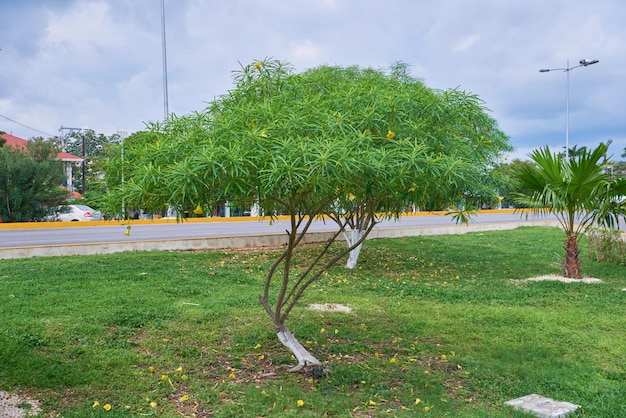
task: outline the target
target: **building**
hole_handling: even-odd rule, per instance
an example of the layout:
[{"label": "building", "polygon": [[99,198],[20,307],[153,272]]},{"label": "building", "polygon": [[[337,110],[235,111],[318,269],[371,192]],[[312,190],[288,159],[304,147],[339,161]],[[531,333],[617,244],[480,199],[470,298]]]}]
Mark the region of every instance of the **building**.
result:
[{"label": "building", "polygon": [[[83,159],[82,158],[66,152],[59,152],[57,155],[57,159],[64,162],[66,177],[67,187],[71,194],[74,192],[72,178],[73,180],[73,165],[82,163]],[[0,135],[0,136],[6,140],[4,146],[10,146],[14,149],[21,150],[26,149],[29,141],[6,133]]]}]

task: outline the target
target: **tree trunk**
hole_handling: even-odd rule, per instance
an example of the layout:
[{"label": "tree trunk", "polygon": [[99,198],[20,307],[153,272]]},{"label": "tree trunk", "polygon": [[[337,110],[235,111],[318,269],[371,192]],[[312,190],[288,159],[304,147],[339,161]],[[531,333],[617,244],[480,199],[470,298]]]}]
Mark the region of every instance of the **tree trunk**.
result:
[{"label": "tree trunk", "polygon": [[582,278],[580,266],[579,253],[580,251],[578,245],[577,237],[574,235],[568,235],[568,236],[564,244],[565,252],[566,252],[564,264],[564,276],[568,278],[578,279]]},{"label": "tree trunk", "polygon": [[298,364],[288,371],[296,372],[311,366],[320,366],[323,364],[311,354],[307,349],[303,347],[288,328],[284,324],[277,333],[278,338],[282,344],[292,352],[298,361]]},{"label": "tree trunk", "polygon": [[[348,247],[352,246],[361,239],[365,231],[358,229],[352,229],[348,232],[344,232],[344,236],[346,240]],[[362,247],[362,243],[350,251],[349,257],[346,264],[346,268],[351,269],[356,268],[359,255]]]}]

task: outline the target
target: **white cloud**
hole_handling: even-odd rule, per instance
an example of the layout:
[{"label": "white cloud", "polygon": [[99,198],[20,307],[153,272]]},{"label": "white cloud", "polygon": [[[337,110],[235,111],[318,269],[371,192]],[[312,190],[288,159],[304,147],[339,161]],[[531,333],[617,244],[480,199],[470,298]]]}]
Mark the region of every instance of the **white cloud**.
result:
[{"label": "white cloud", "polygon": [[[626,12],[626,1],[583,2],[523,0],[508,2],[497,0],[418,2],[411,0],[272,0],[250,1],[165,0],[166,12],[169,94],[170,111],[180,114],[203,109],[206,102],[232,88],[231,71],[258,58],[271,57],[292,62],[298,70],[324,64],[382,67],[398,60],[411,64],[412,73],[434,88],[459,88],[479,95],[518,149],[532,149],[545,144],[559,147],[565,134],[565,73],[539,73],[538,68],[563,66],[583,58],[600,59],[597,65],[571,71],[571,144],[590,144],[613,137],[613,155],[620,155],[626,144],[626,122],[622,114],[626,104],[626,43],[626,30],[621,21]],[[26,2],[10,2],[0,15],[0,114],[49,133],[56,133],[60,125],[83,124],[109,135],[108,129],[123,128],[130,132],[143,128],[143,122],[161,120],[163,113],[160,0],[35,0]],[[0,118],[0,129],[26,137],[37,133]]]},{"label": "white cloud", "polygon": [[455,52],[465,52],[471,48],[474,44],[480,40],[480,36],[476,35],[472,35],[462,39],[458,42],[456,44],[453,48],[454,53]]}]

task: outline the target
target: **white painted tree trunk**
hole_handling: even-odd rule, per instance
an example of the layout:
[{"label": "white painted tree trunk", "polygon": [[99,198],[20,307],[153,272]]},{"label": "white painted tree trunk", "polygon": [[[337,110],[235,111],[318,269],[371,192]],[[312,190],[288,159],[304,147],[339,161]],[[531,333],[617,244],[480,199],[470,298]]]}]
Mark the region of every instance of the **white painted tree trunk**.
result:
[{"label": "white painted tree trunk", "polygon": [[280,342],[292,352],[298,361],[298,365],[292,367],[289,371],[295,372],[309,366],[319,366],[323,364],[317,359],[302,346],[291,332],[286,327],[281,331],[277,332],[277,335]]},{"label": "white painted tree trunk", "polygon": [[[351,247],[355,243],[363,237],[364,231],[357,229],[353,229],[348,232],[344,232],[344,236],[346,240],[348,247]],[[350,251],[349,257],[346,264],[346,268],[351,269],[356,268],[359,255],[362,247],[362,243]]]}]

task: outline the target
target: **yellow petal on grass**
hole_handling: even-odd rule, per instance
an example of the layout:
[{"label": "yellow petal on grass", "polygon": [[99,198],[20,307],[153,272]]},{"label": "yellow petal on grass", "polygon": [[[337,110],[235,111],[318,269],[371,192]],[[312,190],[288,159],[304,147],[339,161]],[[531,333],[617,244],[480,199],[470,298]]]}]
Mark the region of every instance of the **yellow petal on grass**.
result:
[{"label": "yellow petal on grass", "polygon": [[424,412],[429,412],[430,410],[431,409],[427,406],[423,408]]},{"label": "yellow petal on grass", "polygon": [[337,330],[336,328],[334,331],[335,334],[338,334],[339,332],[338,328]]},{"label": "yellow petal on grass", "polygon": [[234,379],[236,378],[236,375],[234,373],[230,373],[229,376],[229,378]]},{"label": "yellow petal on grass", "polygon": [[104,405],[103,408],[103,409],[107,411],[111,410],[111,408],[112,408],[110,404],[109,405],[108,403]]},{"label": "yellow petal on grass", "polygon": [[304,401],[302,400],[298,400],[297,403],[297,407],[303,407],[304,405]]},{"label": "yellow petal on grass", "polygon": [[254,348],[258,350],[259,349],[263,346],[260,344],[256,344]]},{"label": "yellow petal on grass", "polygon": [[94,401],[94,404],[93,402],[92,408],[95,408],[100,406],[100,405],[99,401]]},{"label": "yellow petal on grass", "polygon": [[183,381],[187,379],[187,376],[188,375],[184,374],[180,377],[182,381],[183,379]]},{"label": "yellow petal on grass", "polygon": [[175,371],[180,373],[181,371],[182,373],[183,369],[182,367],[178,367]]},{"label": "yellow petal on grass", "polygon": [[378,404],[372,400],[369,400],[367,403],[368,406],[375,406]]},{"label": "yellow petal on grass", "polygon": [[390,360],[391,363],[396,363],[397,361],[396,357],[392,357]]},{"label": "yellow petal on grass", "polygon": [[189,396],[187,395],[183,395],[180,399],[181,402],[184,402],[189,400]]},{"label": "yellow petal on grass", "polygon": [[157,408],[158,404],[157,402],[153,401],[151,402],[150,402],[149,406],[152,408]]},{"label": "yellow petal on grass", "polygon": [[388,131],[388,132],[386,136],[389,139],[393,139],[395,137],[395,133],[393,131],[389,130]]},{"label": "yellow petal on grass", "polygon": [[257,357],[261,360],[262,360],[266,357],[262,354],[261,354]]},{"label": "yellow petal on grass", "polygon": [[168,378],[168,376],[166,375],[161,375],[160,380],[163,381],[167,380]]},{"label": "yellow petal on grass", "polygon": [[155,370],[153,366],[149,366],[148,369],[148,371],[152,373]]},{"label": "yellow petal on grass", "polygon": [[421,403],[421,399],[420,398],[416,398],[415,403],[415,405],[417,405]]}]

